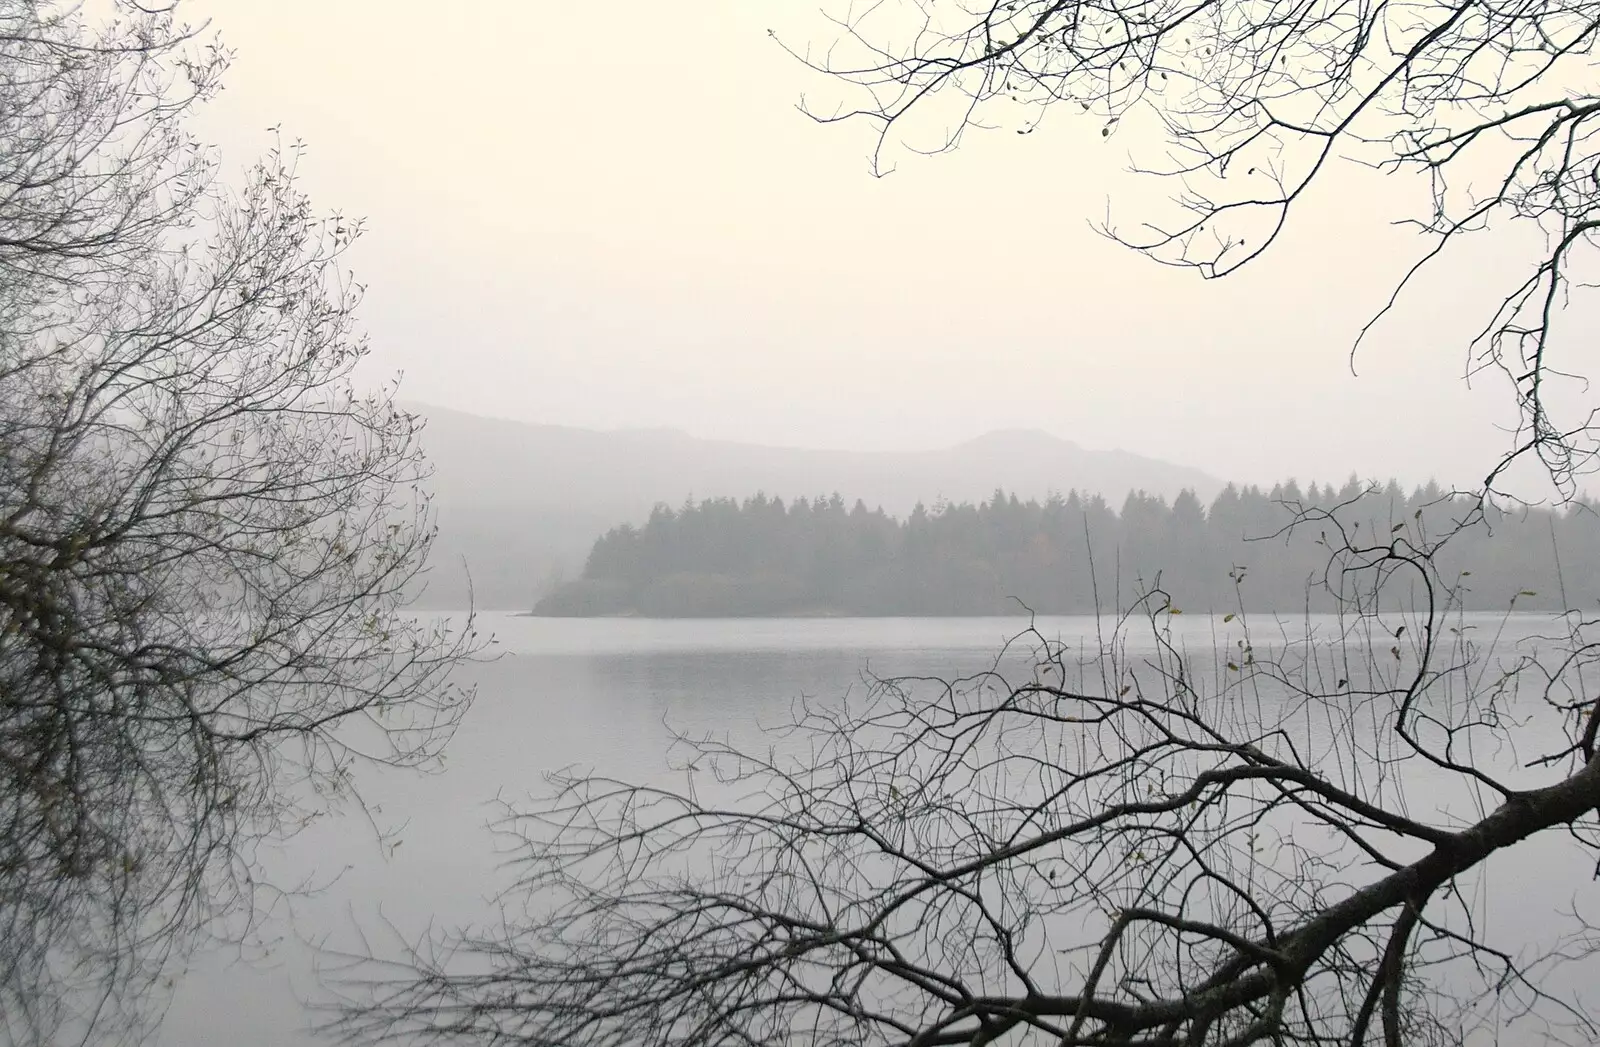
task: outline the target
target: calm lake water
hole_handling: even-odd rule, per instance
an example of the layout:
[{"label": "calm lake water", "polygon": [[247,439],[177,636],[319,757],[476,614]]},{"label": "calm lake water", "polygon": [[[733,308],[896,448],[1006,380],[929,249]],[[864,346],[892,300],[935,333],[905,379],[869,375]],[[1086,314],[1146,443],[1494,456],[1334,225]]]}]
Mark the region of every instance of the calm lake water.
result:
[{"label": "calm lake water", "polygon": [[[182,980],[156,1043],[165,1047],[289,1047],[318,1044],[302,1001],[319,995],[311,940],[346,941],[356,923],[372,929],[384,919],[413,935],[431,919],[450,926],[486,913],[486,899],[508,882],[487,827],[496,795],[511,798],[539,789],[542,773],[573,763],[641,781],[664,778],[669,728],[750,736],[763,724],[782,724],[798,697],[827,701],[865,689],[864,674],[960,675],[992,665],[1002,645],[1028,625],[1023,619],[577,620],[485,615],[481,627],[497,635],[499,659],[467,670],[479,687],[478,701],[450,748],[444,771],[429,777],[368,772],[362,785],[380,826],[404,825],[398,848],[383,848],[365,818],[329,819],[262,857],[274,882],[335,881],[315,896],[281,904],[261,930],[274,944],[264,952],[207,951]],[[1559,908],[1593,886],[1573,862],[1537,847],[1511,867],[1491,867],[1487,882],[1504,884],[1495,919],[1527,924],[1535,902]],[[1500,631],[1505,651],[1540,633],[1557,632],[1548,616],[1485,616],[1468,622],[1484,640]],[[1177,640],[1197,652],[1234,644],[1240,624],[1196,615],[1174,623]],[[1039,619],[1039,632],[1091,653],[1099,644],[1093,618]],[[1276,626],[1259,618],[1252,623],[1258,649]],[[1152,643],[1147,629],[1129,636],[1131,654]],[[1304,619],[1281,626],[1291,636],[1304,635]]]}]

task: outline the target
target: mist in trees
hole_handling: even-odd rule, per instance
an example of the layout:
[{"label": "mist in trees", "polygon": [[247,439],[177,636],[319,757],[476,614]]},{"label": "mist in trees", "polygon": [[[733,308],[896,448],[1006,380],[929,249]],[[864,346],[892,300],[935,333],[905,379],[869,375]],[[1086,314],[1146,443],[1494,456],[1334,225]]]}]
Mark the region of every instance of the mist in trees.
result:
[{"label": "mist in trees", "polygon": [[[622,525],[597,539],[581,576],[542,599],[535,613],[557,615],[720,616],[802,614],[907,615],[1075,614],[1116,611],[1153,586],[1164,590],[1181,610],[1335,610],[1336,598],[1323,586],[1331,549],[1328,531],[1335,525],[1376,537],[1403,537],[1424,546],[1448,533],[1454,536],[1437,556],[1442,573],[1461,576],[1461,605],[1469,609],[1565,609],[1567,593],[1593,592],[1600,584],[1600,538],[1591,506],[1580,501],[1553,508],[1489,505],[1430,485],[1404,492],[1397,483],[1365,484],[1352,479],[1341,486],[1286,483],[1267,490],[1230,485],[1207,507],[1188,491],[1173,500],[1131,492],[1119,507],[1075,491],[1040,502],[997,491],[984,502],[919,506],[903,521],[836,495],[786,502],[778,498],[712,499],[679,507],[658,506],[643,526]],[[1306,520],[1321,513],[1328,521],[1314,528]]]}]

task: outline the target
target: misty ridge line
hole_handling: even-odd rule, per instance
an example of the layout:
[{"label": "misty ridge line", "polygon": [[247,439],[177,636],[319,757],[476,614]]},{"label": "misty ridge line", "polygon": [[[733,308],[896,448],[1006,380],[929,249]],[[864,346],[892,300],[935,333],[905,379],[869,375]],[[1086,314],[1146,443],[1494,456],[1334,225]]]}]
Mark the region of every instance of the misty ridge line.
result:
[{"label": "misty ridge line", "polygon": [[[1048,503],[1053,493],[1076,490],[1083,499],[1098,494],[1115,508],[1136,492],[1174,503],[1187,489],[1207,506],[1227,488],[1224,481],[1204,471],[1128,452],[1093,450],[1033,429],[994,432],[941,450],[909,451],[812,450],[699,439],[676,430],[644,429],[609,431],[490,418],[411,401],[403,406],[423,419],[422,444],[435,468],[431,481],[439,531],[429,575],[415,605],[420,609],[527,610],[581,575],[597,539],[623,522],[641,525],[657,505],[680,506],[687,500],[744,499],[757,491],[785,498],[835,491],[902,519],[919,506],[987,502],[997,487],[1022,499]],[[1007,587],[1001,597],[984,588],[963,600],[919,596],[850,603],[884,609],[872,613],[936,613],[934,607],[1018,609],[1011,597],[1034,593],[1034,587]],[[1104,569],[1115,575],[1119,543],[1110,535],[1094,539]],[[1148,579],[1158,570],[1182,572],[1188,555],[1151,564],[1126,560]],[[1281,507],[1272,507],[1248,536],[1274,533],[1288,519]],[[807,608],[784,582],[774,606],[830,613],[829,607]],[[583,613],[624,613],[629,598],[613,594]],[[1071,543],[1054,541],[1076,557],[1084,553],[1083,527],[1076,526]],[[756,606],[751,600],[727,598],[708,604],[734,610]],[[1222,567],[1255,561],[1230,546]],[[693,602],[676,598],[660,601],[663,608],[688,608]],[[690,565],[689,573],[716,574],[722,569]],[[1061,606],[1058,593],[1040,606]],[[1511,593],[1545,583],[1512,586]],[[1214,585],[1200,595],[1212,599]],[[977,572],[980,581],[996,572]]]},{"label": "misty ridge line", "polygon": [[744,497],[758,490],[790,497],[838,490],[895,514],[909,514],[918,503],[980,501],[999,486],[1024,498],[1047,498],[1053,490],[1091,491],[1119,503],[1128,492],[1141,489],[1171,499],[1187,488],[1208,501],[1224,488],[1222,481],[1204,471],[1123,451],[1092,450],[1036,430],[995,432],[943,449],[919,451],[849,451],[775,447],[696,438],[676,431],[640,430],[605,431],[486,418],[438,406],[408,402],[403,406],[423,419],[421,442],[434,467],[430,482],[440,531],[421,608],[458,609],[470,600],[479,608],[525,611],[559,579],[578,575],[595,540],[621,521],[644,521],[656,504],[681,505],[686,498]]},{"label": "misty ridge line", "polygon": [[[555,588],[536,603],[533,614],[548,616],[720,617],[833,615],[892,616],[1087,614],[1126,610],[1131,600],[1158,587],[1175,606],[1195,612],[1338,610],[1338,574],[1331,571],[1329,529],[1339,525],[1380,545],[1399,539],[1419,548],[1458,528],[1478,503],[1430,484],[1405,492],[1396,481],[1367,485],[1353,477],[1340,486],[1284,482],[1269,489],[1228,484],[1207,506],[1188,488],[1172,500],[1142,491],[1129,492],[1118,511],[1099,494],[1066,493],[1024,500],[999,488],[983,502],[918,504],[903,519],[839,495],[785,501],[764,495],[688,500],[678,509],[659,503],[642,525],[620,524],[595,541],[580,577]],[[1581,500],[1556,509],[1488,505],[1483,519],[1455,535],[1440,556],[1443,577],[1453,578],[1462,610],[1566,610],[1566,591],[1591,592],[1600,581],[1600,537],[1584,520],[1592,504]],[[1328,521],[1287,528],[1293,518],[1327,513]]]}]

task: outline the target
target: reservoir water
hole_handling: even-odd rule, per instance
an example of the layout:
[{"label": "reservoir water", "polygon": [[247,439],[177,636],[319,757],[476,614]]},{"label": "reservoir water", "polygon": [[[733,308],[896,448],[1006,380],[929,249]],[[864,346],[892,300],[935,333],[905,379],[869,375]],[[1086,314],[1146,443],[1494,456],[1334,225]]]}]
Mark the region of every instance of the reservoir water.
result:
[{"label": "reservoir water", "polygon": [[[762,725],[782,725],[799,698],[825,703],[865,691],[867,675],[961,675],[991,666],[1003,644],[1029,624],[1022,618],[719,620],[551,619],[485,614],[481,627],[497,636],[496,658],[465,670],[478,687],[477,702],[452,743],[442,770],[426,776],[368,769],[360,780],[373,817],[352,814],[326,819],[261,855],[268,881],[279,886],[310,884],[319,889],[281,900],[257,930],[255,947],[205,949],[181,978],[156,1043],[165,1047],[309,1047],[318,1043],[304,1002],[320,998],[316,944],[349,944],[355,927],[414,935],[431,921],[448,927],[486,915],[489,898],[510,882],[504,856],[488,828],[497,797],[512,799],[540,788],[543,773],[572,764],[639,781],[668,780],[667,746],[674,730],[755,739]],[[1541,841],[1487,868],[1477,889],[1496,889],[1491,913],[1497,924],[1524,929],[1551,926],[1567,908],[1593,902],[1592,860],[1561,841]],[[1561,630],[1548,616],[1474,616],[1463,624],[1510,656]],[[1200,654],[1233,645],[1241,623],[1192,614],[1174,625],[1176,642]],[[1035,622],[1039,632],[1087,655],[1097,649],[1103,624],[1087,618],[1051,618]],[[1303,635],[1307,622],[1256,619],[1251,626],[1258,648],[1271,634]],[[1136,659],[1151,633],[1134,628],[1127,634],[1129,655]],[[378,829],[399,831],[393,842],[380,842]]]}]

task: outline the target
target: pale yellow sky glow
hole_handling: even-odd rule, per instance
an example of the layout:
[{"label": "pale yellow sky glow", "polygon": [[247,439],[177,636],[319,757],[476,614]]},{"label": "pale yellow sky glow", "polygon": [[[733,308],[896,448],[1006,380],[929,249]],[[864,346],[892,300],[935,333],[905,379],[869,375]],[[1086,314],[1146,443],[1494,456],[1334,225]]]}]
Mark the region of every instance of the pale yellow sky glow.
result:
[{"label": "pale yellow sky glow", "polygon": [[1349,343],[1407,261],[1412,235],[1392,228],[1416,188],[1351,170],[1308,199],[1276,252],[1238,275],[1214,283],[1151,263],[1094,234],[1088,223],[1162,189],[1120,173],[1130,154],[1156,145],[1132,127],[1103,141],[1097,124],[1060,115],[1026,138],[1006,130],[973,136],[959,153],[928,159],[902,154],[897,173],[877,181],[867,171],[870,125],[816,126],[794,104],[841,91],[806,73],[766,36],[776,26],[793,43],[827,40],[814,6],[752,0],[426,3],[406,0],[187,0],[191,18],[209,18],[239,55],[224,94],[207,112],[205,127],[235,167],[267,145],[269,124],[309,143],[303,171],[318,205],[367,217],[371,232],[352,261],[369,289],[364,316],[374,341],[373,374],[404,370],[403,397],[509,418],[595,427],[672,425],[706,437],[814,446],[882,448],[938,447],[999,427],[1041,428],[1092,447],[1120,447],[1248,481],[1340,479],[1351,473],[1472,483],[1506,440],[1493,427],[1510,403],[1494,379],[1469,392],[1461,381],[1465,337],[1496,269],[1492,255],[1454,260],[1425,281],[1358,358],[1359,379],[1348,371]]}]

